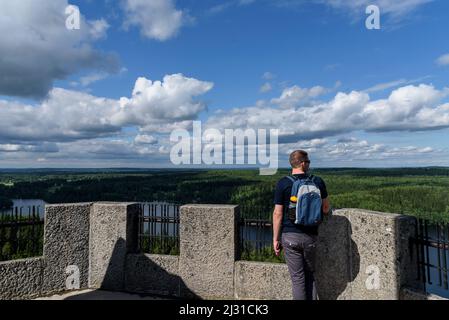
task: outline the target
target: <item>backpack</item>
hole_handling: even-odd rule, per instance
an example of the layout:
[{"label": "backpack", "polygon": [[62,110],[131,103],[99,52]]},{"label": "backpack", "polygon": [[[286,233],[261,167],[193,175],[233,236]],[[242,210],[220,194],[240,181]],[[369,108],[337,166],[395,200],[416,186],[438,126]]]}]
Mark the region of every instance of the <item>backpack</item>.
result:
[{"label": "backpack", "polygon": [[315,181],[316,180],[314,176],[309,176],[306,178],[298,178],[290,176],[286,176],[293,182],[289,208],[288,209],[288,217],[293,224],[304,226],[317,226],[323,221],[322,210],[322,204],[321,193]]}]

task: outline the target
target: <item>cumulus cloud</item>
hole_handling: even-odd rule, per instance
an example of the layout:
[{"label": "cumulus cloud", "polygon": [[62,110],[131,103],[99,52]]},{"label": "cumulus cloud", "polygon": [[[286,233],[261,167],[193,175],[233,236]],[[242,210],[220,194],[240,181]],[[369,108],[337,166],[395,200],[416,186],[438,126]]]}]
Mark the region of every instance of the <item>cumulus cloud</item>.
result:
[{"label": "cumulus cloud", "polygon": [[262,105],[245,108],[233,109],[228,112],[223,112],[212,115],[207,122],[207,127],[220,128],[280,128],[280,141],[286,143],[304,139],[321,138],[359,130],[384,132],[398,130],[428,130],[449,127],[449,103],[442,103],[443,98],[449,96],[449,88],[438,90],[430,85],[422,84],[418,86],[410,85],[394,90],[387,99],[383,99],[371,101],[367,93],[354,91],[347,93],[338,92],[331,101],[324,103],[319,103],[306,107],[294,107],[296,100],[276,99],[272,102],[279,105]]},{"label": "cumulus cloud", "polygon": [[107,34],[107,30],[108,30],[110,26],[106,20],[104,19],[99,19],[101,20],[96,20],[89,23],[91,27],[90,30],[90,34],[93,39],[100,39],[105,38]]},{"label": "cumulus cloud", "polygon": [[55,80],[64,79],[71,75],[84,70],[95,70],[113,74],[119,70],[118,58],[114,55],[101,52],[94,49],[93,44],[99,39],[104,37],[109,26],[105,20],[87,21],[82,15],[80,30],[70,30],[66,28],[66,18],[65,10],[68,5],[68,0],[39,1],[27,0],[16,1],[0,0],[0,33],[2,37],[0,44],[0,95],[40,98],[45,97],[52,87]]},{"label": "cumulus cloud", "polygon": [[186,77],[181,74],[167,75],[163,81],[152,81],[145,78],[139,78],[136,82],[131,98],[124,97],[118,100],[98,97],[86,93],[58,88],[53,89],[46,100],[36,105],[27,105],[22,103],[0,100],[0,142],[41,141],[60,142],[113,136],[121,132],[123,126],[138,126],[148,132],[151,126],[164,126],[178,122],[195,119],[206,107],[205,103],[194,99],[212,89],[213,84]]},{"label": "cumulus cloud", "polygon": [[110,117],[119,110],[118,102],[110,99],[99,98],[85,93],[56,88],[49,93],[49,97],[44,101],[37,105],[27,105],[15,102],[4,101],[0,101],[0,141],[63,141],[81,139],[87,139],[95,137],[110,135],[119,131],[120,127],[111,124]]},{"label": "cumulus cloud", "polygon": [[53,143],[37,143],[35,144],[0,144],[0,152],[7,152],[14,153],[18,152],[37,153],[57,153],[59,150],[57,144]]},{"label": "cumulus cloud", "polygon": [[155,154],[159,152],[156,147],[151,148],[147,146],[140,146],[137,144],[124,140],[119,139],[107,140],[94,139],[96,140],[82,141],[78,141],[70,144],[62,144],[61,149],[62,153],[70,154],[79,153],[84,153],[90,157],[101,158],[108,158],[112,157],[125,158],[137,158]]},{"label": "cumulus cloud", "polygon": [[341,140],[334,144],[325,145],[320,152],[324,153],[320,156],[340,162],[348,162],[364,160],[366,161],[379,160],[391,160],[399,158],[404,160],[408,158],[414,160],[417,158],[434,153],[434,149],[430,147],[404,146],[399,147],[378,143],[371,143],[366,140],[361,140],[354,138],[353,138],[342,141]]},{"label": "cumulus cloud", "polygon": [[158,121],[165,122],[174,121],[191,120],[196,118],[198,114],[206,109],[206,105],[202,101],[197,101],[193,98],[204,94],[213,89],[213,83],[185,77],[182,74],[166,75],[162,81],[152,81],[145,78],[139,78],[136,82],[131,98],[120,98],[120,112],[115,115],[112,120],[119,125],[137,124],[143,126]]},{"label": "cumulus cloud", "polygon": [[276,104],[283,108],[287,108],[296,107],[305,102],[307,102],[329,92],[328,89],[321,86],[317,86],[310,88],[303,88],[296,86],[289,87],[283,90],[282,95],[278,98],[272,99],[272,103]]},{"label": "cumulus cloud", "polygon": [[[334,166],[344,166],[365,163],[369,163],[373,164],[379,161],[389,161],[387,163],[403,164],[407,161],[416,164],[417,159],[422,159],[426,161],[432,160],[432,157],[441,156],[441,150],[436,150],[431,147],[421,147],[409,145],[407,146],[394,146],[383,143],[371,142],[367,140],[349,136],[345,136],[335,140],[331,139],[323,139],[301,140],[294,143],[288,143],[280,146],[280,153],[282,158],[284,158],[296,149],[301,149],[309,152],[312,162],[312,166],[316,163]],[[383,162],[384,167],[387,162]]]},{"label": "cumulus cloud", "polygon": [[[43,166],[48,167],[102,167],[151,167],[165,165],[167,160],[166,155],[160,151],[161,147],[156,145],[138,145],[130,141],[122,139],[115,139],[111,140],[101,139],[95,139],[91,140],[83,140],[71,142],[57,143],[58,152],[42,152],[22,147],[10,147],[2,148],[0,144],[0,160],[2,166],[15,167],[39,167]],[[2,149],[7,149],[12,150],[6,152]]]},{"label": "cumulus cloud", "polygon": [[173,0],[125,0],[124,5],[125,14],[126,16],[124,25],[127,28],[131,26],[136,26],[140,28],[142,35],[148,38],[164,41],[176,36],[182,26],[192,19],[186,12],[176,9],[175,4]]},{"label": "cumulus cloud", "polygon": [[144,145],[148,144],[150,145],[157,144],[158,140],[154,137],[149,135],[144,135],[140,134],[135,137],[134,142],[139,145]]}]

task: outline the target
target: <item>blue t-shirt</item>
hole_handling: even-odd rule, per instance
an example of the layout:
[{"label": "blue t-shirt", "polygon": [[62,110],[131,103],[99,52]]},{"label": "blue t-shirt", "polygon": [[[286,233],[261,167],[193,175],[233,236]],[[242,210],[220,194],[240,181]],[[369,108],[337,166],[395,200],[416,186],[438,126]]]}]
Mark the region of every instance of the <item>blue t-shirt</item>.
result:
[{"label": "blue t-shirt", "polygon": [[[283,205],[283,209],[282,230],[283,233],[288,232],[304,233],[308,234],[317,235],[318,233],[318,227],[310,227],[295,225],[288,217],[287,212],[290,201],[291,193],[293,183],[288,177],[284,177],[277,183],[275,191],[274,202],[275,205]],[[324,199],[328,197],[328,194],[325,183],[320,177],[314,175],[315,183],[320,190],[321,194],[321,198]],[[307,178],[307,174],[295,174],[294,176],[302,179]]]}]

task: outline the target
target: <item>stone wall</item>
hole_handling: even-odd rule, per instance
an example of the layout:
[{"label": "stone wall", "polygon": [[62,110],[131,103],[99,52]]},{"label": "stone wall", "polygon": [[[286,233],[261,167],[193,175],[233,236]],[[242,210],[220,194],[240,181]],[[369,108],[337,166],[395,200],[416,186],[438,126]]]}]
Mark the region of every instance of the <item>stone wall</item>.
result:
[{"label": "stone wall", "polygon": [[414,235],[414,228],[415,218],[402,215],[382,213],[356,209],[343,209],[335,212],[333,216],[327,219],[320,228],[317,260],[317,272],[318,292],[321,299],[347,299],[396,300],[400,298],[401,289],[406,286],[422,289],[421,284],[416,281],[417,269],[416,255],[412,255],[409,250],[409,238]]},{"label": "stone wall", "polygon": [[[139,205],[131,203],[84,203],[46,206],[44,257],[0,263],[0,299],[28,298],[66,290],[67,267],[73,265],[79,267],[80,279],[80,288],[98,288],[110,290],[167,295],[187,298],[220,299],[292,299],[291,284],[286,264],[278,264],[238,261],[239,237],[238,231],[239,211],[238,206],[220,205],[189,205],[181,207],[180,228],[180,256],[138,254],[137,247]],[[409,293],[422,291],[422,286],[416,280],[416,256],[410,253],[409,238],[414,235],[414,218],[404,216],[353,209],[338,210],[321,225],[318,241],[317,282],[319,298],[323,300],[346,299],[404,299],[418,296]]]},{"label": "stone wall", "polygon": [[239,248],[237,223],[239,219],[239,211],[237,206],[215,205],[190,205],[181,207],[180,226],[180,244],[179,273],[185,284],[183,295],[187,296],[190,291],[203,298],[234,298],[234,264],[236,260]]},{"label": "stone wall", "polygon": [[160,255],[140,254],[127,254],[125,273],[125,289],[127,292],[173,296],[181,297],[181,279],[179,276],[179,256]]},{"label": "stone wall", "polygon": [[126,254],[137,252],[138,222],[139,205],[130,203],[96,203],[92,208],[90,218],[90,241],[87,247],[90,246],[89,263],[89,287],[107,290],[118,291],[124,290]]},{"label": "stone wall", "polygon": [[43,276],[43,265],[44,261],[43,258],[31,258],[27,259],[4,262],[0,262],[0,299],[15,299],[36,297],[42,294]]},{"label": "stone wall", "polygon": [[[128,291],[164,294],[170,293],[177,296],[212,299],[292,299],[290,277],[286,265],[282,264],[236,261],[239,241],[235,223],[238,219],[238,211],[236,206],[198,205],[189,205],[181,208],[180,253],[179,259],[175,257],[150,255],[128,255],[126,273],[126,287]],[[416,275],[416,263],[409,251],[409,237],[413,235],[415,219],[401,215],[389,214],[353,209],[338,210],[321,225],[317,253],[317,284],[319,297],[323,300],[365,299],[401,299],[404,286],[421,289],[420,283],[415,281]]]},{"label": "stone wall", "polygon": [[[128,253],[135,252],[137,246],[138,204],[114,203],[80,203],[76,204],[47,205],[45,210],[44,241],[43,257],[32,259],[27,259],[0,263],[0,299],[25,299],[41,295],[45,295],[72,290],[102,287],[120,290],[124,290],[124,278],[125,258]],[[67,286],[68,279],[72,276],[79,278],[79,288],[74,282]],[[91,280],[92,286],[88,285]]]},{"label": "stone wall", "polygon": [[67,269],[70,265],[78,267],[80,278],[80,288],[84,289],[88,288],[89,260],[89,234],[90,222],[89,220],[92,203],[83,203],[81,204],[47,205],[45,211],[44,240],[44,248],[43,252],[45,263],[44,273],[43,292],[58,292],[66,289]]},{"label": "stone wall", "polygon": [[288,269],[286,264],[272,263],[266,263],[242,261],[235,262],[235,292],[234,294],[236,299],[252,299],[283,300],[292,300],[292,288]]}]

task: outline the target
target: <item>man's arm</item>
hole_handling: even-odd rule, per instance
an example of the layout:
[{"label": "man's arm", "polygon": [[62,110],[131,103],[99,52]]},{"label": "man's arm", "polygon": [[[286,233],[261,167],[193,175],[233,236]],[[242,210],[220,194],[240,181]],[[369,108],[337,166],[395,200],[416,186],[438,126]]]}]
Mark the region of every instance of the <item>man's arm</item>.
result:
[{"label": "man's arm", "polygon": [[283,205],[275,205],[275,208],[273,214],[273,246],[276,256],[280,256],[279,255],[282,249],[281,244],[281,229],[283,214]]}]

